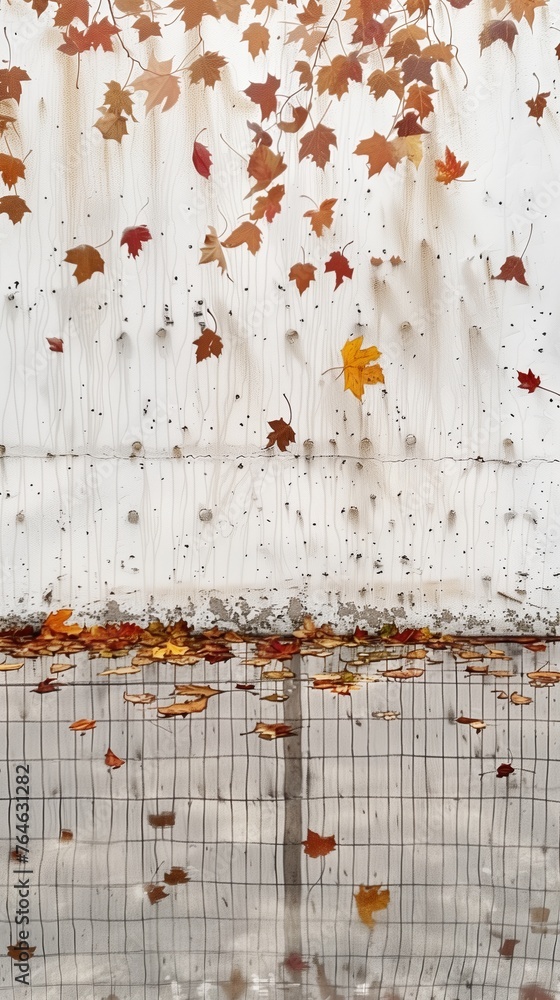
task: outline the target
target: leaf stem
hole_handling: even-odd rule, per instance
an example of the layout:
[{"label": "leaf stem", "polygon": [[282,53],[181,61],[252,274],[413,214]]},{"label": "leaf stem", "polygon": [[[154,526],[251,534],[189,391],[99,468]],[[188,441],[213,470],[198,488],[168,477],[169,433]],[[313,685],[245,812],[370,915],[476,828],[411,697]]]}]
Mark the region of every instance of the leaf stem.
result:
[{"label": "leaf stem", "polygon": [[287,403],[289,408],[289,420],[288,422],[291,426],[292,420],[292,410],[290,402],[288,398],[284,392],[283,396]]}]

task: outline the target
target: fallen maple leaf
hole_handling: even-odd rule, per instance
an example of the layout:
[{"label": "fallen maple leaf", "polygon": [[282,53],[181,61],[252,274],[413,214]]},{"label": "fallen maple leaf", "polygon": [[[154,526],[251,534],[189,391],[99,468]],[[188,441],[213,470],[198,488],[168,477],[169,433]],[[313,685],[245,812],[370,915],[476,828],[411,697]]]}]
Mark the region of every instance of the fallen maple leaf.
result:
[{"label": "fallen maple leaf", "polygon": [[525,389],[530,393],[532,393],[541,385],[541,380],[539,376],[535,376],[530,368],[527,373],[525,373],[518,371],[518,375],[519,387]]},{"label": "fallen maple leaf", "polygon": [[487,727],[484,721],[476,718],[467,717],[459,716],[455,721],[460,724],[468,725],[472,728],[477,732],[479,732]]},{"label": "fallen maple leaf", "polygon": [[317,236],[322,236],[324,229],[330,229],[333,222],[333,208],[337,201],[337,198],[331,198],[322,201],[318,209],[308,211],[304,213],[304,218],[310,218],[311,222],[311,227]]},{"label": "fallen maple leaf", "polygon": [[204,264],[216,261],[222,272],[227,272],[227,267],[221,244],[215,228],[209,225],[209,233],[205,236],[204,246],[200,248],[201,251],[200,264]]},{"label": "fallen maple leaf", "polygon": [[42,627],[42,631],[51,632],[57,634],[62,634],[66,636],[77,635],[82,632],[81,626],[74,624],[70,625],[66,624],[68,620],[72,615],[72,610],[68,609],[61,609],[50,613],[45,620]]},{"label": "fallen maple leaf", "polygon": [[95,272],[104,272],[104,262],[98,250],[92,246],[88,245],[80,245],[67,251],[65,261],[75,266],[74,276],[79,284],[91,278]]},{"label": "fallen maple leaf", "polygon": [[29,213],[30,210],[23,199],[16,195],[7,195],[0,198],[0,214],[7,214],[13,224],[20,223],[25,213]]},{"label": "fallen maple leaf", "polygon": [[63,351],[63,340],[60,338],[47,338],[46,339],[49,345],[49,349],[53,352],[57,352],[62,353]]},{"label": "fallen maple leaf", "polygon": [[205,52],[192,62],[189,68],[189,72],[191,77],[190,84],[195,84],[199,82],[203,82],[205,87],[214,88],[215,84],[221,81],[221,71],[227,64],[227,60],[217,52]]},{"label": "fallen maple leaf", "polygon": [[155,828],[171,827],[175,825],[175,813],[170,811],[154,814],[149,814],[148,819],[149,825]]},{"label": "fallen maple leaf", "polygon": [[185,717],[191,714],[198,713],[205,711],[207,707],[209,698],[203,696],[198,696],[184,702],[175,702],[170,705],[162,707],[158,706],[158,715],[169,717],[177,717],[175,716]]},{"label": "fallen maple leaf", "polygon": [[306,840],[302,842],[304,849],[304,853],[312,858],[316,858],[325,856],[332,852],[336,847],[336,841],[334,836],[323,836],[309,829],[308,830]]},{"label": "fallen maple leaf", "polygon": [[280,451],[286,451],[289,445],[296,442],[295,434],[290,424],[285,422],[283,418],[277,420],[269,421],[269,426],[272,428],[268,435],[268,439],[266,449],[273,447],[276,443]]},{"label": "fallen maple leaf", "polygon": [[124,765],[125,761],[113,753],[113,752],[109,747],[105,756],[105,764],[108,768],[117,769]]},{"label": "fallen maple leaf", "polygon": [[248,43],[249,52],[254,60],[261,52],[266,53],[269,47],[270,39],[270,33],[264,24],[257,22],[252,22],[240,37]]},{"label": "fallen maple leaf", "polygon": [[193,343],[196,347],[196,364],[213,356],[218,357],[221,355],[223,348],[223,342],[220,336],[214,331],[209,328],[205,327],[202,331],[200,335]]},{"label": "fallen maple leaf", "polygon": [[123,692],[123,701],[135,704],[152,704],[156,699],[156,695],[146,692],[138,694],[131,694],[127,692]]},{"label": "fallen maple leaf", "polygon": [[468,165],[468,161],[461,163],[450,149],[446,147],[444,160],[435,160],[436,174],[436,180],[446,185],[450,183],[464,174]]},{"label": "fallen maple leaf", "polygon": [[550,92],[542,92],[537,93],[536,97],[527,101],[526,104],[529,108],[529,117],[534,117],[539,124],[547,105],[547,98],[550,97]]},{"label": "fallen maple leaf", "polygon": [[193,148],[192,160],[195,168],[199,174],[207,179],[210,177],[210,170],[212,163],[211,155],[209,149],[201,143],[195,140]]},{"label": "fallen maple leaf", "polygon": [[36,946],[31,946],[26,943],[21,941],[14,945],[9,945],[7,949],[7,954],[15,963],[27,962],[34,954],[36,950]]},{"label": "fallen maple leaf", "polygon": [[69,726],[69,729],[74,731],[83,732],[90,730],[96,727],[96,721],[94,720],[84,718],[76,721]]},{"label": "fallen maple leaf", "polygon": [[169,885],[185,884],[189,882],[189,876],[182,867],[175,866],[170,869],[170,871],[163,874],[164,882]]},{"label": "fallen maple leaf", "polygon": [[521,257],[510,255],[506,259],[502,266],[499,274],[491,277],[495,280],[500,280],[507,281],[514,280],[523,285],[528,286],[525,275],[525,268],[523,263]]},{"label": "fallen maple leaf", "polygon": [[481,52],[498,40],[503,40],[511,51],[512,51],[515,38],[518,33],[518,30],[514,22],[510,20],[492,20],[484,25],[483,29],[479,37]]},{"label": "fallen maple leaf", "polygon": [[388,165],[394,168],[400,160],[392,143],[386,137],[379,133],[375,132],[370,138],[361,140],[355,150],[355,154],[367,156],[368,160],[368,177],[381,172],[386,165]]},{"label": "fallen maple leaf", "polygon": [[377,364],[373,364],[381,355],[378,349],[374,346],[362,350],[363,337],[361,336],[347,341],[341,351],[342,357],[345,383],[344,388],[351,391],[360,401],[363,396],[365,385],[384,383],[384,376],[381,367]]},{"label": "fallen maple leaf", "polygon": [[390,901],[390,890],[381,890],[381,885],[374,885],[370,886],[360,885],[358,893],[354,894],[359,917],[366,926],[373,928],[375,924],[372,913],[386,909]]},{"label": "fallen maple leaf", "polygon": [[281,81],[269,73],[267,79],[264,83],[251,83],[249,87],[244,91],[253,103],[258,104],[261,110],[261,116],[263,121],[276,112],[277,104],[277,91]]},{"label": "fallen maple leaf", "polygon": [[307,263],[297,263],[291,267],[289,274],[289,280],[295,282],[301,296],[307,289],[312,281],[315,281],[315,273],[317,269],[314,265]]},{"label": "fallen maple leaf", "polygon": [[250,216],[251,220],[258,220],[265,217],[269,223],[273,221],[275,215],[281,211],[281,201],[285,193],[285,189],[284,185],[276,185],[267,192],[267,193],[256,200],[253,210]]},{"label": "fallen maple leaf", "polygon": [[515,773],[513,766],[509,763],[503,763],[498,766],[496,774],[497,778],[509,777],[510,775]]},{"label": "fallen maple leaf", "polygon": [[60,833],[59,838],[61,842],[69,842],[73,840],[73,834],[71,830],[65,829],[61,829]]},{"label": "fallen maple leaf", "polygon": [[286,165],[281,154],[273,152],[268,145],[260,144],[255,149],[250,156],[247,169],[249,177],[253,178],[256,182],[251,189],[247,197],[268,187],[270,183],[286,170]]},{"label": "fallen maple leaf", "polygon": [[151,904],[153,905],[158,902],[169,896],[162,886],[153,883],[149,883],[144,886],[144,890],[146,893]]},{"label": "fallen maple leaf", "polygon": [[123,232],[120,243],[121,246],[126,245],[128,250],[128,254],[136,258],[142,249],[144,243],[152,239],[149,229],[144,225],[126,228]]},{"label": "fallen maple leaf", "polygon": [[260,248],[262,240],[262,233],[258,226],[254,223],[249,221],[245,221],[233,231],[227,239],[222,241],[222,246],[229,249],[238,247],[245,244],[254,256]]},{"label": "fallen maple leaf", "polygon": [[347,257],[342,253],[338,251],[334,251],[325,265],[325,272],[334,272],[336,276],[335,290],[341,285],[345,277],[351,279],[354,269],[350,267]]},{"label": "fallen maple leaf", "polygon": [[337,147],[337,140],[334,131],[320,123],[316,128],[305,134],[300,141],[300,145],[299,158],[300,162],[308,156],[323,170],[326,164],[330,160],[330,146]]},{"label": "fallen maple leaf", "polygon": [[57,683],[52,677],[48,677],[37,684],[37,688],[31,690],[35,693],[43,694],[50,693],[55,693],[65,685],[61,683]]},{"label": "fallen maple leaf", "polygon": [[168,111],[177,101],[180,94],[180,86],[178,77],[171,72],[172,60],[158,61],[152,52],[148,61],[148,69],[144,72],[131,83],[132,90],[144,90],[147,94],[145,105],[146,114],[157,106],[162,105],[162,111]]},{"label": "fallen maple leaf", "polygon": [[13,156],[5,154],[0,154],[0,173],[3,182],[9,189],[17,184],[18,179],[24,179],[25,175],[25,166],[22,160]]},{"label": "fallen maple leaf", "polygon": [[261,739],[269,741],[294,735],[294,731],[291,726],[285,723],[267,723],[259,722],[251,732],[240,735],[249,735],[255,732]]}]

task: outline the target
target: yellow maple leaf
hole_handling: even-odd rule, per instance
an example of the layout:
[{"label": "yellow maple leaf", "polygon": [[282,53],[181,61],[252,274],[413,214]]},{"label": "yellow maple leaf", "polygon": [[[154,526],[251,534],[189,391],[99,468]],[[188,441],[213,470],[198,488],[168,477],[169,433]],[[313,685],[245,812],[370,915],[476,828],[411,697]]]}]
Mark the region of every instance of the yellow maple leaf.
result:
[{"label": "yellow maple leaf", "polygon": [[363,337],[358,337],[353,339],[349,339],[341,350],[345,383],[344,388],[349,390],[361,401],[364,391],[365,384],[384,383],[384,374],[379,364],[371,364],[381,356],[381,352],[374,346],[365,349],[361,348]]},{"label": "yellow maple leaf", "polygon": [[374,885],[370,886],[360,885],[358,893],[354,894],[359,917],[366,926],[373,928],[375,924],[372,914],[374,912],[386,909],[390,901],[390,892],[388,889],[380,891],[382,885]]}]

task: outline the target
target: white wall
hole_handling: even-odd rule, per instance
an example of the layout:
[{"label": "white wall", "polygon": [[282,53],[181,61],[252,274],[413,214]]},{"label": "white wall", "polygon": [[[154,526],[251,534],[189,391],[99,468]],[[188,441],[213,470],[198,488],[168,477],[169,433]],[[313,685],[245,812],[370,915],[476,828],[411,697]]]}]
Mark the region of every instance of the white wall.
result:
[{"label": "white wall", "polygon": [[[360,139],[390,126],[394,107],[373,100],[366,86],[353,85],[342,101],[322,95],[311,112],[335,129],[339,145],[325,171],[297,156],[299,136],[281,136],[286,162],[284,206],[272,224],[263,223],[264,245],[255,257],[244,248],[226,251],[231,279],[198,260],[207,227],[230,231],[248,208],[246,162],[252,143],[245,123],[261,117],[242,90],[269,72],[285,80],[299,52],[284,37],[300,8],[283,1],[270,13],[271,51],[253,64],[231,21],[203,19],[205,45],[230,60],[222,83],[204,91],[182,75],[182,94],[174,109],[144,115],[142,94],[135,95],[135,117],[122,144],[105,140],[94,126],[108,80],[125,81],[131,64],[122,48],[83,53],[78,90],[75,59],[59,53],[52,6],[39,20],[29,4],[16,0],[4,10],[13,63],[26,69],[13,154],[26,158],[27,178],[18,188],[31,210],[17,226],[0,214],[2,301],[0,391],[0,555],[2,616],[43,615],[52,606],[69,606],[90,617],[182,612],[197,623],[221,620],[289,628],[303,609],[345,625],[391,619],[484,631],[553,629],[558,621],[558,409],[554,396],[517,389],[516,369],[532,368],[551,389],[560,389],[560,359],[555,337],[558,314],[559,152],[555,93],[539,126],[524,103],[536,94],[535,67],[543,90],[553,90],[558,65],[552,9],[536,9],[533,31],[521,20],[513,54],[502,41],[480,54],[478,35],[490,13],[476,0],[463,10],[435,3],[437,34],[449,40],[449,22],[468,81],[458,64],[433,70],[439,109],[425,121],[424,158],[418,170],[408,161],[368,179],[365,158],[352,153]],[[332,372],[344,341],[358,332],[381,350],[386,386],[368,386],[361,404]],[[105,272],[78,286],[64,257],[74,243],[103,244]],[[224,353],[196,366],[193,341],[200,333],[198,313],[208,306],[217,317]],[[310,232],[303,196],[338,198],[333,229],[319,239]],[[179,22],[154,43],[156,53],[179,64],[198,39]],[[271,419],[288,418],[284,392],[291,402],[296,442],[285,454],[264,449]],[[433,163],[449,145],[468,165],[464,183],[436,184]],[[534,222],[525,261],[528,286],[491,280],[508,254],[521,254]],[[134,261],[119,245],[121,230],[137,221],[147,223],[154,238]],[[355,275],[335,292],[323,262],[352,239],[347,251]],[[194,136],[203,128],[215,162],[210,182],[197,175],[190,161]],[[318,269],[315,283],[301,298],[287,274],[304,249]],[[400,255],[405,264],[372,268],[370,256]],[[63,337],[64,353],[50,353],[45,337]],[[256,16],[245,6],[241,27]]]}]

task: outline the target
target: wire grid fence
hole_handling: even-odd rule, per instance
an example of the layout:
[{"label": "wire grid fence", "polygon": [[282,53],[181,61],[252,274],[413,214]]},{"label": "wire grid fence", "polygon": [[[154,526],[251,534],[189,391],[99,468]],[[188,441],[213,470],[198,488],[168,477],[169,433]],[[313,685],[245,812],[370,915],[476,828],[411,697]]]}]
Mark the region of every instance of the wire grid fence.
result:
[{"label": "wire grid fence", "polygon": [[[0,833],[5,902],[0,914],[0,996],[41,1000],[118,1000],[283,998],[329,1000],[356,998],[516,998],[523,983],[554,991],[560,978],[557,954],[559,891],[559,708],[556,688],[532,689],[524,676],[555,654],[529,652],[514,644],[504,647],[515,675],[507,679],[467,674],[447,650],[412,681],[376,680],[345,696],[312,688],[310,675],[340,668],[338,650],[327,659],[293,658],[294,679],[259,682],[259,671],[239,660],[191,668],[159,663],[131,676],[98,677],[108,661],[74,657],[77,668],[58,677],[68,683],[60,692],[38,695],[31,690],[48,673],[49,659],[34,661],[0,679],[0,704],[5,751],[0,769],[2,804]],[[10,856],[16,841],[16,768],[23,763],[29,767],[29,943],[35,947],[28,983],[16,981],[18,967],[5,951],[18,940],[16,863]],[[172,695],[174,682],[210,683],[222,690],[202,714],[174,720],[158,718],[156,709],[124,702],[123,692],[151,691],[163,701]],[[361,884],[389,887],[392,899],[371,930],[359,920],[354,896]],[[164,887],[169,895],[152,905],[144,889],[175,865],[187,870],[189,883]],[[324,858],[309,858],[301,847],[308,829],[336,837],[337,849]],[[260,721],[288,721],[296,735],[267,742],[248,732]],[[521,707],[497,698],[495,688],[522,691],[534,700]],[[486,720],[481,734],[454,721],[460,714]],[[67,727],[77,718],[97,719],[96,729],[80,734]],[[153,828],[148,816],[174,811],[174,826]],[[108,746],[127,763],[117,770],[108,770],[103,760]],[[515,773],[498,779],[495,768],[511,760]],[[275,691],[288,697],[281,703],[260,700]],[[374,717],[380,710],[397,714],[390,720]],[[60,841],[62,829],[72,831],[72,840]],[[254,692],[235,687],[255,681]],[[362,670],[371,677],[383,663]]]}]

